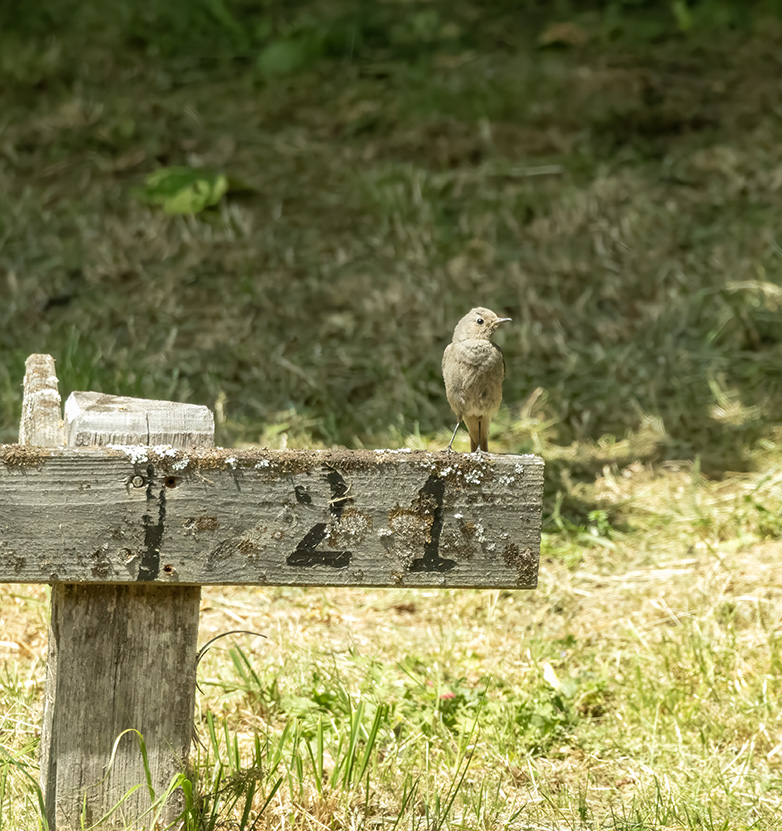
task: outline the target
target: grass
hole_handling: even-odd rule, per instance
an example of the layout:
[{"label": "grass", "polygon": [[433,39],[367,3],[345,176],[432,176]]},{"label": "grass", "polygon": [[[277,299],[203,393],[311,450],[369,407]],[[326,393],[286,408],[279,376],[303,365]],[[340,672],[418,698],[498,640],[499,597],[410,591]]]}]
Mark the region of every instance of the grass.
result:
[{"label": "grass", "polygon": [[[538,452],[548,461],[540,588],[534,593],[222,589],[204,593],[202,638],[239,627],[268,635],[219,641],[201,663],[194,770],[177,783],[189,796],[185,828],[606,829],[626,831],[776,829],[782,806],[782,580],[779,569],[782,249],[778,231],[782,130],[778,101],[782,23],[774,3],[570,4],[388,4],[203,2],[159,4],[133,0],[107,14],[98,4],[64,2],[0,9],[0,351],[0,441],[16,439],[24,358],[32,351],[54,354],[63,391],[89,389],[210,404],[216,411],[221,445],[445,447],[452,426],[439,375],[439,358],[456,320],[476,302],[515,318],[500,337],[508,367],[504,405],[491,437],[498,452]],[[35,752],[45,668],[46,592],[28,587],[0,587],[0,828],[40,828]],[[195,215],[167,213],[147,192],[169,167],[209,169],[218,202]]]}]

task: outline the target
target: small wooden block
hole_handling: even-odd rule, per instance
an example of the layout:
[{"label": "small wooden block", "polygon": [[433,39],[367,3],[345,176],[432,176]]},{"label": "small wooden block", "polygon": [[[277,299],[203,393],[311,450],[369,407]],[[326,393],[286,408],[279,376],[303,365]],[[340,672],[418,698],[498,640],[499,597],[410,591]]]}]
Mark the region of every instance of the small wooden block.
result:
[{"label": "small wooden block", "polygon": [[26,372],[24,382],[24,394],[19,436],[19,444],[51,447],[64,445],[63,426],[61,411],[61,398],[59,392],[54,359],[48,354],[32,354],[26,360]]},{"label": "small wooden block", "polygon": [[65,403],[65,442],[72,447],[117,444],[169,445],[179,448],[205,447],[214,445],[214,419],[210,410],[205,406],[110,395],[94,392],[73,392]]}]

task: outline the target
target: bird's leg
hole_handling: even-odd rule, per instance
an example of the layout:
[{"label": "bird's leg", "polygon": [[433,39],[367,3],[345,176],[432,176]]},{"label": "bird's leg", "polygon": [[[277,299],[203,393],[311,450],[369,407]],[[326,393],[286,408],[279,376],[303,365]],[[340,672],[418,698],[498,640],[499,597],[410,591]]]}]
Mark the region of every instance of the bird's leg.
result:
[{"label": "bird's leg", "polygon": [[461,423],[461,420],[458,420],[453,432],[451,439],[447,448],[448,451],[452,451],[452,445],[455,438],[457,432]]},{"label": "bird's leg", "polygon": [[485,429],[481,421],[482,436],[481,443],[481,447],[482,451],[488,453],[488,437],[490,430],[490,426],[491,420],[487,417]]},{"label": "bird's leg", "polygon": [[481,432],[482,434],[482,420],[480,417],[478,420],[478,439],[477,446],[474,452],[481,453],[483,452],[483,442]]}]

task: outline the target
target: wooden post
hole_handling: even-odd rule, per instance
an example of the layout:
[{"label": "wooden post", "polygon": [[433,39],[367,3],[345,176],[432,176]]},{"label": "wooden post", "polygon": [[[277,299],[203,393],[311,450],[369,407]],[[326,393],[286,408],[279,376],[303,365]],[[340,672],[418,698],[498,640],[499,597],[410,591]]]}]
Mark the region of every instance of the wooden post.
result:
[{"label": "wooden post", "polygon": [[[151,827],[153,801],[163,793],[173,777],[186,766],[193,729],[200,586],[153,585],[159,565],[161,494],[167,486],[153,471],[145,480],[147,540],[147,557],[132,585],[53,583],[44,724],[41,740],[41,776],[48,822],[52,831],[76,831],[112,814],[100,828]],[[213,445],[213,421],[207,408],[91,394],[72,395],[66,406],[66,431],[70,444],[108,444],[119,439],[124,443],[147,444],[149,440],[178,447]],[[181,792],[176,792],[157,815],[163,825],[173,821],[182,809]],[[139,742],[145,743],[149,771],[145,771]],[[81,556],[88,560],[94,552],[82,551]]]}]

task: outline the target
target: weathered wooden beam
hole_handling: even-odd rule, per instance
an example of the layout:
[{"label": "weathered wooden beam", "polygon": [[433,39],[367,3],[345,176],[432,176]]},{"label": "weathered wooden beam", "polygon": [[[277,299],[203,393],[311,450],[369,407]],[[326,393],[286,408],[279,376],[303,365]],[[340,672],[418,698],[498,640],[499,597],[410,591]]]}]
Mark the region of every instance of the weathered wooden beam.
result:
[{"label": "weathered wooden beam", "polygon": [[535,456],[384,451],[287,451],[206,449],[180,450],[134,446],[110,449],[54,450],[0,445],[0,582],[124,583],[478,587],[534,588],[537,582],[544,462]]},{"label": "weathered wooden beam", "polygon": [[[160,585],[142,580],[132,585],[102,585],[95,551],[78,532],[64,547],[66,559],[91,564],[95,582],[86,584],[65,569],[62,580],[48,578],[53,584],[44,720],[41,739],[41,776],[48,823],[51,831],[67,831],[98,826],[102,829],[168,827],[182,810],[182,791],[174,793],[156,815],[150,812],[154,795],[162,795],[174,775],[185,768],[191,740],[196,684],[196,662],[200,590],[198,586]],[[0,467],[19,484],[25,479],[43,485],[37,510],[24,497],[5,508],[0,494],[0,528],[28,536],[25,548],[0,544],[0,564],[18,564],[36,549],[45,548],[48,533],[61,534],[67,525],[100,526],[105,504],[99,497],[89,509],[91,483],[73,470],[46,486],[38,475],[46,472],[45,448],[16,446]],[[84,440],[86,429],[92,444],[103,444],[119,436],[139,443],[153,435],[184,447],[191,441],[202,446],[211,442],[203,409],[185,405],[182,411],[175,404],[88,394],[73,398],[67,416],[69,441]],[[145,541],[146,556],[154,556],[156,533],[152,527]],[[150,790],[139,744],[139,734],[146,745]],[[72,520],[61,524],[55,517],[72,511]],[[68,450],[64,457],[78,458],[80,451]],[[23,458],[40,460],[28,467]],[[117,419],[111,419],[111,407],[116,407]]]}]

